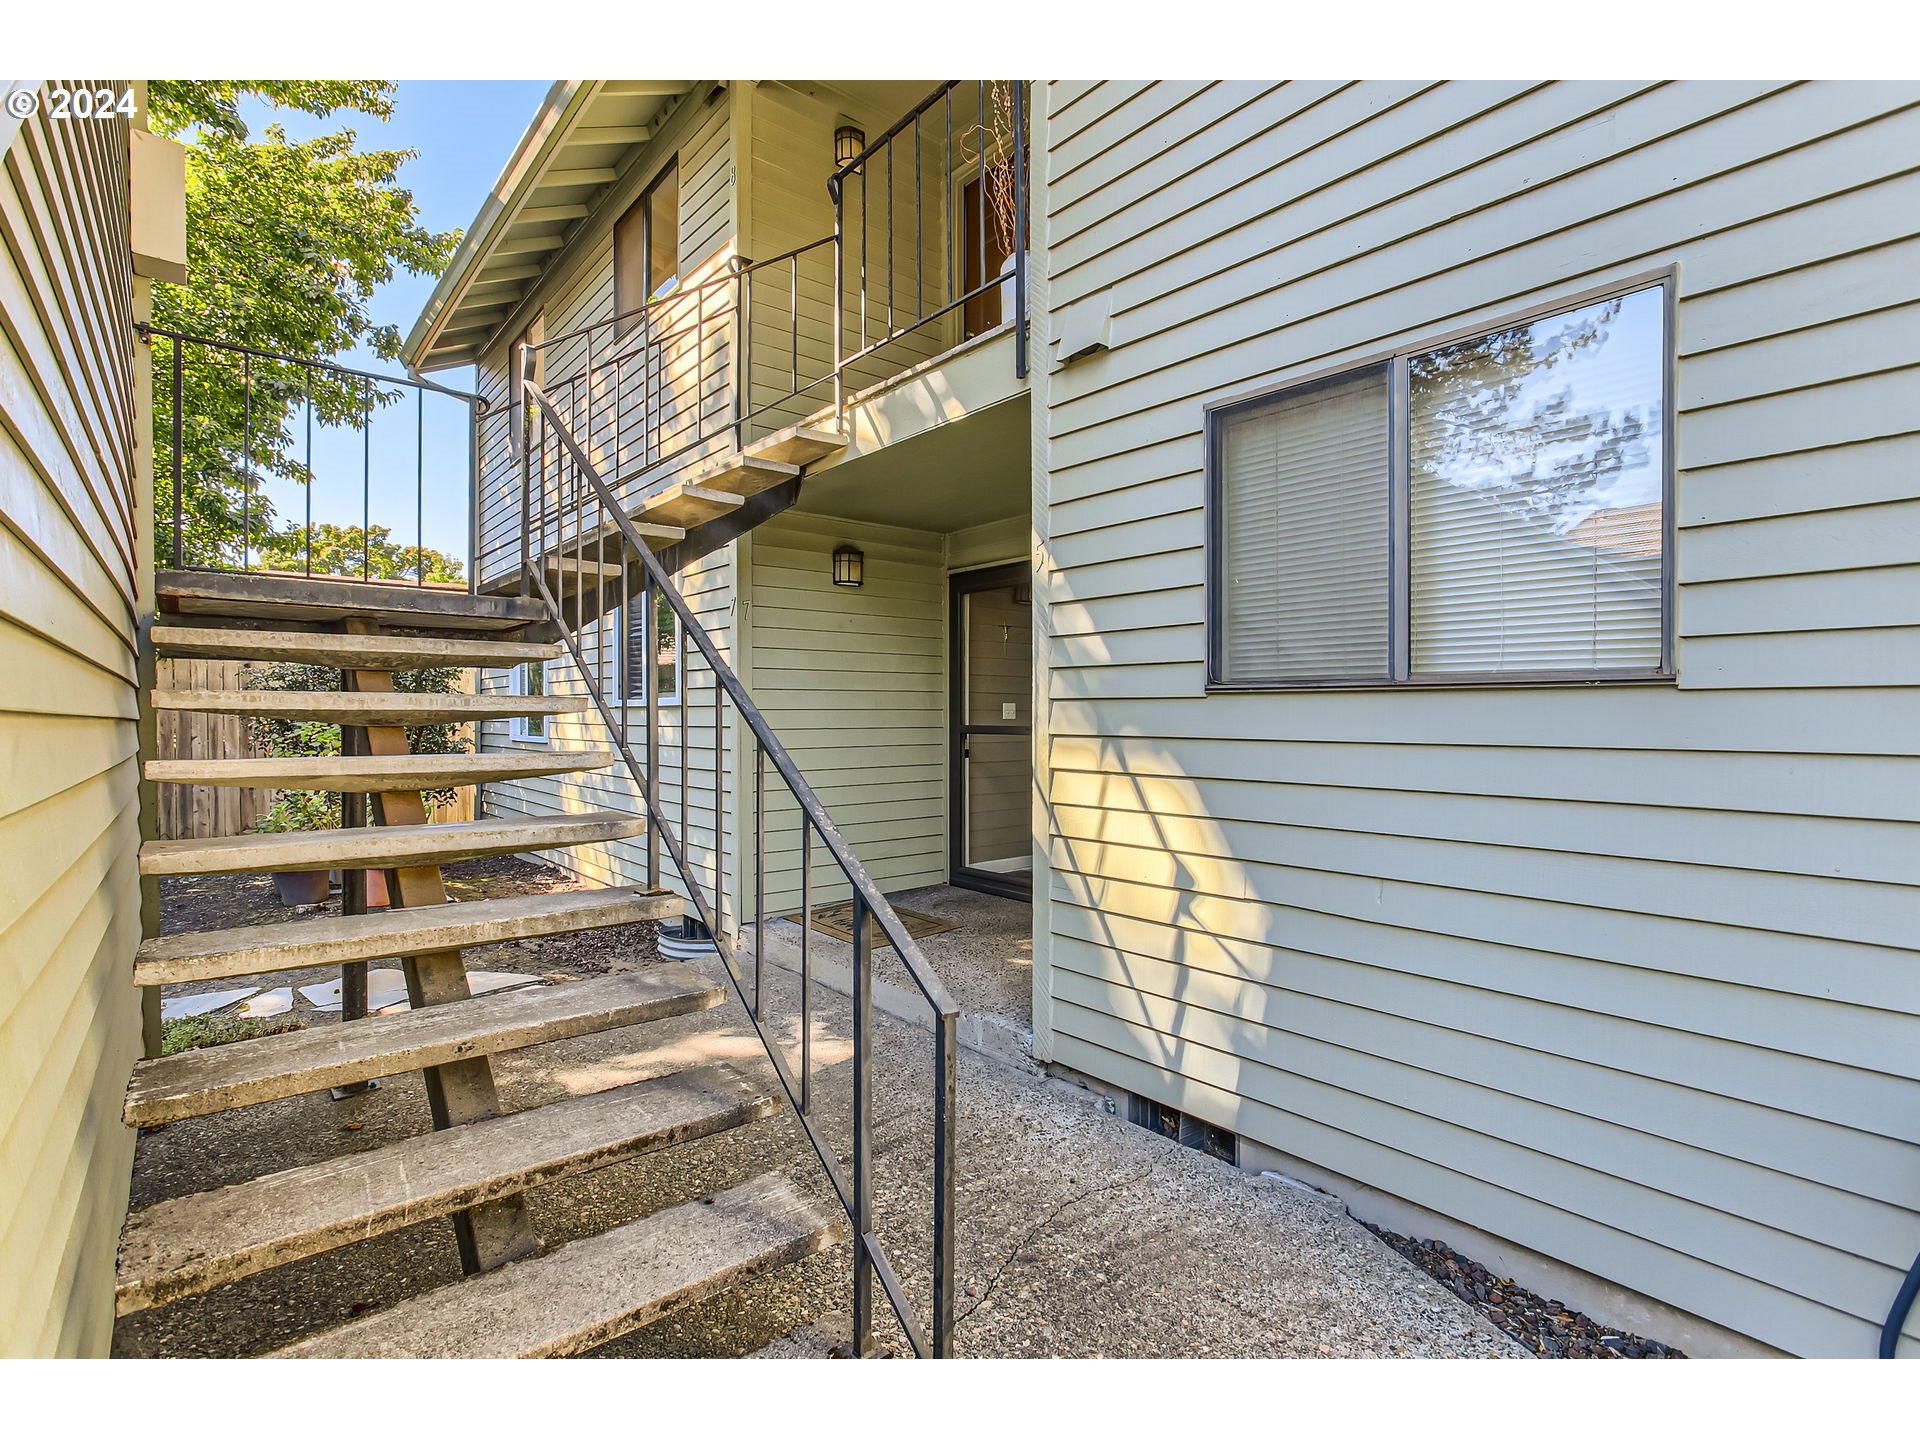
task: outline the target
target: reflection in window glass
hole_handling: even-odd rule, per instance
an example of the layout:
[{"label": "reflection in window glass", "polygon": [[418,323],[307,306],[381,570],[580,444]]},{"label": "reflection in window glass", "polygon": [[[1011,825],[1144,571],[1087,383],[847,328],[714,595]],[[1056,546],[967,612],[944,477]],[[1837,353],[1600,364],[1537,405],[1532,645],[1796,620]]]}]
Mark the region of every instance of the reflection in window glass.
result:
[{"label": "reflection in window glass", "polygon": [[[678,618],[664,594],[655,594],[655,649],[652,671],[661,704],[675,704],[680,698],[679,670],[681,633]],[[642,605],[637,601],[631,608],[624,652],[629,703],[645,703],[647,682],[646,649]]]},{"label": "reflection in window glass", "polygon": [[1656,287],[1435,349],[1410,359],[1411,659],[1414,674],[1556,670],[1656,670],[1662,659],[1664,305]]}]

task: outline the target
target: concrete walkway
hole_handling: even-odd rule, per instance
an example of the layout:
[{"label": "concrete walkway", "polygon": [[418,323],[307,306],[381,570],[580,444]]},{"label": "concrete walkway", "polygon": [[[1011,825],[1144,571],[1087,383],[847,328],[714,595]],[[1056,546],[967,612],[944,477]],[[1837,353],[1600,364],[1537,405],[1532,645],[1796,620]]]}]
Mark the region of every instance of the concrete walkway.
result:
[{"label": "concrete walkway", "polygon": [[[1093,1094],[963,1048],[958,1057],[958,1351],[969,1356],[1518,1356],[1519,1347],[1325,1199],[1241,1172],[1125,1122]],[[449,1224],[435,1220],[119,1322],[114,1351],[127,1355],[246,1355],[459,1276]],[[404,1077],[344,1103],[310,1095],[169,1126],[141,1137],[134,1180],[135,1205],[382,1143],[426,1127],[425,1095],[418,1077]],[[777,1168],[825,1194],[825,1182],[797,1123],[789,1115],[530,1193],[530,1210],[544,1237],[556,1244]],[[844,1325],[850,1268],[845,1247],[686,1310],[600,1351],[609,1356],[747,1354],[819,1354]],[[880,1232],[915,1303],[928,1298],[931,1066],[925,1030],[890,1014],[876,1016],[876,1208]],[[499,1062],[503,1098],[517,1108],[721,1058],[773,1082],[742,1008],[733,1003],[715,1012],[519,1052]],[[816,1123],[845,1156],[850,1150],[850,1007],[845,997],[816,985],[811,1025]],[[798,997],[789,975],[770,965],[763,995],[769,1025],[798,1064]],[[475,953],[473,964],[552,974],[567,967],[550,939],[522,957],[511,944]]]}]

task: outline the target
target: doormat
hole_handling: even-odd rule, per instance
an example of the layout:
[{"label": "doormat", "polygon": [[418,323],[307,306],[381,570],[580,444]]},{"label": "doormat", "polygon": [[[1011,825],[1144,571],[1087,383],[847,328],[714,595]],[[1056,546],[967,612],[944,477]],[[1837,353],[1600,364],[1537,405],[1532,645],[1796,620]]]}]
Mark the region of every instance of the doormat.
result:
[{"label": "doormat", "polygon": [[[852,901],[817,908],[813,912],[813,929],[849,943],[854,940]],[[896,907],[894,912],[906,930],[909,938],[916,940],[959,929],[959,925],[924,913]],[[869,943],[876,947],[887,946],[891,944],[869,916]],[[801,923],[801,913],[797,911],[781,917],[796,924]]]}]

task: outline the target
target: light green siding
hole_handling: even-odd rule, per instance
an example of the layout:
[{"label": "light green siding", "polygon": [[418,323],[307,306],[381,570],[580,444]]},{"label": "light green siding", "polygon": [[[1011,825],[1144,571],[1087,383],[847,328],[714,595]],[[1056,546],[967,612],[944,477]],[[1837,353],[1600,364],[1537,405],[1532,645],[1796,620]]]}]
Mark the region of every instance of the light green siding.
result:
[{"label": "light green siding", "polygon": [[[932,533],[787,512],[750,535],[751,689],[759,706],[859,858],[884,892],[937,883],[946,877],[945,617],[946,579],[943,537]],[[767,783],[767,903],[770,911],[797,907],[799,900],[799,811],[771,771]],[[864,552],[864,585],[839,589],[830,582],[831,551],[844,541]],[[815,904],[846,898],[846,888],[816,845]]]},{"label": "light green siding", "polygon": [[[1074,302],[1111,296],[1111,350],[1048,373],[1036,399],[1036,448],[1044,456],[1049,740],[1041,759],[1050,868],[1037,1025],[1058,1060],[1788,1351],[1863,1356],[1920,1241],[1920,689],[1920,325],[1920,185],[1901,167],[1920,135],[1920,87],[1899,84],[1170,83],[1043,87],[1036,107],[1041,366],[1054,319]],[[1205,695],[1202,406],[1670,265],[1677,267],[1678,686]]]},{"label": "light green siding", "polygon": [[0,1356],[105,1354],[111,1334],[115,1245],[125,1206],[135,1137],[119,1123],[122,1094],[141,1036],[130,962],[140,934],[136,623],[147,542],[136,522],[134,430],[133,285],[128,244],[128,126],[116,120],[56,123],[42,115],[8,128],[0,195],[0,644],[0,929],[0,1296]]}]

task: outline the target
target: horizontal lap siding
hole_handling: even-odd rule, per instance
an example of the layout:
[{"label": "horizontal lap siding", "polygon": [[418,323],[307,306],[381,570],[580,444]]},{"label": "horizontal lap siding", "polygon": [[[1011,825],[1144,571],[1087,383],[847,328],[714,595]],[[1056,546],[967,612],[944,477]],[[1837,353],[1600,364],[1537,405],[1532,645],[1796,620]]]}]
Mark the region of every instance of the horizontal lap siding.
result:
[{"label": "horizontal lap siding", "polygon": [[115,1244],[126,1198],[134,1135],[119,1123],[120,1098],[139,1047],[139,1009],[128,966],[140,935],[135,609],[139,572],[133,452],[132,280],[127,249],[127,126],[117,121],[53,123],[40,116],[14,132],[0,180],[0,661],[8,678],[0,705],[0,853],[8,858],[0,884],[0,1206],[0,1355],[104,1354],[110,1338]]},{"label": "horizontal lap siding", "polygon": [[[938,534],[788,513],[756,529],[751,538],[752,690],[758,705],[858,857],[884,892],[945,880],[945,560]],[[767,903],[770,911],[797,907],[800,897],[799,810],[775,772],[768,770],[766,828]],[[831,583],[831,553],[844,540],[863,550],[865,583],[855,590]],[[817,905],[846,898],[846,886],[815,838],[813,849],[814,900]]]},{"label": "horizontal lap siding", "polygon": [[[712,900],[715,845],[715,681],[703,658],[696,658],[682,678],[682,703],[660,706],[660,803],[669,824],[681,837],[698,881]],[[645,815],[644,795],[621,763],[609,769],[484,786],[481,805],[485,816],[520,819],[596,810]],[[729,545],[673,577],[691,612],[712,637],[724,661],[736,665],[734,622],[735,547]],[[638,885],[646,882],[648,842],[644,835],[630,840],[550,852],[540,856],[593,885]],[[595,708],[581,713],[550,718],[547,743],[513,740],[506,720],[481,725],[480,749],[498,753],[543,753],[564,749],[605,750],[611,739]],[[732,840],[735,824],[736,714],[728,701],[721,729],[720,815],[722,872],[726,885],[725,914],[730,925],[736,913]],[[581,636],[582,653],[590,667],[608,666],[602,683],[610,700],[618,695],[616,648],[610,637],[603,645],[595,626]],[[550,665],[547,681],[553,694],[587,694],[571,654]],[[628,741],[641,765],[646,763],[645,709],[637,702],[628,709]],[[688,892],[663,842],[661,850],[661,885],[685,896]],[[481,672],[480,693],[507,694],[512,686],[508,671]],[[685,751],[687,824],[681,827],[683,747]]]},{"label": "horizontal lap siding", "polygon": [[[696,415],[703,429],[711,432],[730,416],[733,364],[728,326],[719,318],[733,287],[716,286],[700,300],[664,301],[668,331],[699,326],[703,343],[696,348],[691,334],[663,344],[665,374],[649,383],[634,365],[622,365],[617,464],[611,397],[614,372],[605,369],[596,388],[591,431],[582,417],[570,427],[609,480],[620,470],[635,476],[657,459],[662,439],[669,451],[693,435]],[[674,157],[679,165],[681,277],[687,283],[723,273],[731,243],[729,108],[718,102],[689,115],[684,109],[668,122],[666,137],[638,165],[649,181]],[[509,370],[517,332],[499,334],[476,366],[476,388],[489,405],[481,449],[482,497],[480,519],[483,580],[518,570],[522,479],[512,457]],[[541,306],[545,336],[556,342],[544,354],[544,373],[550,392],[564,414],[571,400],[565,382],[586,368],[588,338],[561,339],[616,317],[611,231],[588,242],[579,237],[551,260],[550,294]],[[592,334],[595,366],[635,346],[635,336],[616,341],[611,327]],[[676,472],[707,456],[717,442],[711,440],[676,457]],[[647,393],[664,398],[663,419],[645,421]],[[647,484],[664,483],[671,476],[656,471]],[[643,435],[651,446],[643,460],[640,449]]]},{"label": "horizontal lap siding", "polygon": [[[1048,377],[1052,1020],[1057,1058],[1790,1351],[1863,1355],[1920,1240],[1919,819],[1920,595],[1920,184],[1894,160],[1920,138],[1920,89],[1894,85],[1355,84],[1097,86],[1047,101],[1046,270],[1052,309],[1110,292],[1112,350]],[[1677,687],[1204,696],[1203,404],[1672,263],[1678,267]]]}]

